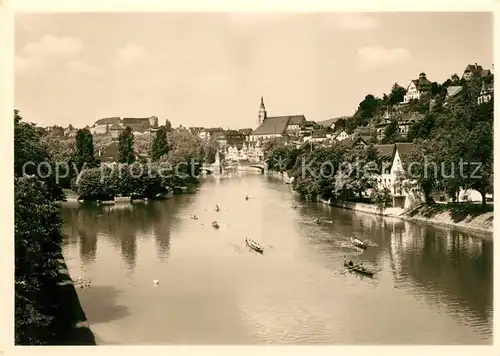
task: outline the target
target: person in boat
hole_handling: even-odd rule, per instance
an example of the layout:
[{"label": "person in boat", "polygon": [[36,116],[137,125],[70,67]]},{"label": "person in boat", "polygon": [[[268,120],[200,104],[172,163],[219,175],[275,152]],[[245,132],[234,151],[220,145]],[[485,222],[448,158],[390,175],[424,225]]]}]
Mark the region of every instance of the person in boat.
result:
[{"label": "person in boat", "polygon": [[215,210],[218,211],[221,209],[219,207],[216,203],[216,207]]},{"label": "person in boat", "polygon": [[245,198],[245,200],[249,200],[248,194]]},{"label": "person in boat", "polygon": [[353,267],[354,265],[353,261],[351,259],[348,264],[349,267]]}]

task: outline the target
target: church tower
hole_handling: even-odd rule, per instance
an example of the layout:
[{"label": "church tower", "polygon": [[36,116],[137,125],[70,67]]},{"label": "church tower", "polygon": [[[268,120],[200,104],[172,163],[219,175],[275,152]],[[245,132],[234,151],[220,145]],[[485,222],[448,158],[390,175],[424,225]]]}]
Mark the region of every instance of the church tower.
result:
[{"label": "church tower", "polygon": [[267,114],[263,100],[263,96],[261,96],[261,100],[258,115],[258,125],[262,124],[263,121],[267,118]]}]

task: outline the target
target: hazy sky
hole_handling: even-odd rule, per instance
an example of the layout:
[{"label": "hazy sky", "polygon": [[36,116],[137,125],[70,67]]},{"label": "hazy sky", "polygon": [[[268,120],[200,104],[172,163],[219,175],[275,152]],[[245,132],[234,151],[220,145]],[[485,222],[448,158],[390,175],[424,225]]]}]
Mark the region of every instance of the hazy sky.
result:
[{"label": "hazy sky", "polygon": [[389,91],[395,81],[405,86],[423,70],[430,80],[441,82],[454,73],[461,75],[467,63],[478,63],[489,69],[493,60],[493,17],[487,13],[433,13],[295,14],[157,14],[136,13],[60,14],[24,14],[16,16],[16,44],[15,105],[25,119],[43,125],[78,126],[92,125],[98,118],[113,116],[130,117],[158,116],[161,124],[167,117],[174,125],[236,128],[255,127],[261,93],[264,99],[269,116],[304,114],[308,120],[325,120],[331,117],[353,114],[359,102],[369,93],[380,96]]}]

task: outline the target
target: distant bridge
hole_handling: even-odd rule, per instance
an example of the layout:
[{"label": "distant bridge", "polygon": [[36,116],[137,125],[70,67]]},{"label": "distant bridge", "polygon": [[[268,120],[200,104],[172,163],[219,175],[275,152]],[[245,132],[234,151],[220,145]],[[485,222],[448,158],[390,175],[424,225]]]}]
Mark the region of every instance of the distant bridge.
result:
[{"label": "distant bridge", "polygon": [[[239,162],[232,165],[230,164],[225,167],[225,169],[229,169],[235,168],[240,171],[240,168],[253,168],[259,170],[263,175],[267,169],[266,163],[262,162],[256,163],[243,163]],[[205,173],[210,174],[214,173],[215,165],[213,164],[203,164],[203,166],[199,169],[202,171],[207,172]]]},{"label": "distant bridge", "polygon": [[267,166],[265,162],[261,162],[257,163],[239,163],[239,167],[245,167],[254,168],[260,170],[262,175],[267,170]]}]

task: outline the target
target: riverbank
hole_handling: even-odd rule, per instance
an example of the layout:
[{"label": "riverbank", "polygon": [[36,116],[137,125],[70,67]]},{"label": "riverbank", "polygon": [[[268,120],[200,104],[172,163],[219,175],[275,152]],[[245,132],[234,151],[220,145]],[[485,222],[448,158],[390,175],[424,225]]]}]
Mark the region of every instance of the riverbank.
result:
[{"label": "riverbank", "polygon": [[488,206],[485,208],[477,204],[458,204],[452,205],[436,204],[430,205],[424,204],[405,210],[401,208],[387,208],[382,211],[375,205],[360,203],[356,203],[341,201],[333,201],[321,200],[322,203],[341,208],[389,217],[396,217],[404,220],[417,222],[437,226],[460,229],[466,231],[472,231],[489,234],[493,234],[493,206]]},{"label": "riverbank", "polygon": [[408,220],[452,228],[457,228],[468,231],[474,231],[491,234],[493,233],[493,227],[494,213],[492,204],[485,207],[479,204],[434,204],[430,205],[424,204],[409,209],[399,216],[403,219]]},{"label": "riverbank", "polygon": [[57,259],[60,265],[56,279],[58,286],[53,295],[53,303],[58,306],[58,310],[55,316],[56,321],[54,325],[54,331],[57,336],[54,343],[57,345],[96,345],[95,337],[91,330],[77,294],[73,281],[69,275],[68,268],[61,251],[58,255]]}]

